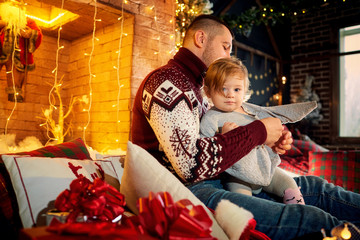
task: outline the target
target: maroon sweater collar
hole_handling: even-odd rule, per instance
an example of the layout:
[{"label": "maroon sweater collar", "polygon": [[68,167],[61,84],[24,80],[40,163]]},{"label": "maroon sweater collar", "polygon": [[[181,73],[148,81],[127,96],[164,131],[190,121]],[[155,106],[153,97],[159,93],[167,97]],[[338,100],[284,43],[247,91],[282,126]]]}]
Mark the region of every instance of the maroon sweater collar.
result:
[{"label": "maroon sweater collar", "polygon": [[185,48],[180,48],[179,50],[172,60],[169,61],[170,64],[174,64],[178,65],[185,71],[187,76],[189,76],[190,80],[194,82],[197,85],[201,85],[202,87],[203,82],[203,78],[205,73],[207,69],[205,63],[189,50]]}]

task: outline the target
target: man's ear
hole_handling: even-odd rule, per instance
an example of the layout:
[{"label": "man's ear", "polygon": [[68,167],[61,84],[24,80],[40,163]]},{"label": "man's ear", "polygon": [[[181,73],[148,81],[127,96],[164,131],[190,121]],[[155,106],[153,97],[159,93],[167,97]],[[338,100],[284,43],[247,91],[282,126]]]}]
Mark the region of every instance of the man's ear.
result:
[{"label": "man's ear", "polygon": [[200,48],[202,48],[204,46],[206,39],[206,35],[204,31],[202,30],[198,30],[194,35],[194,37],[195,45]]}]

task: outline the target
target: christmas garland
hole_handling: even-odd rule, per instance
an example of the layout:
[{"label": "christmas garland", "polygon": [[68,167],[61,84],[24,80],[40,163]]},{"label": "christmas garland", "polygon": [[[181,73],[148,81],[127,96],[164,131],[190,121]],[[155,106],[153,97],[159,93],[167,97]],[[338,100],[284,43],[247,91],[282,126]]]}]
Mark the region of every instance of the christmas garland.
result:
[{"label": "christmas garland", "polygon": [[[286,22],[291,23],[297,20],[297,17],[302,14],[306,14],[310,12],[313,12],[325,7],[351,7],[353,1],[349,0],[324,0],[316,2],[309,0],[296,0],[292,1],[276,1],[271,4],[265,4],[261,6],[253,6],[246,10],[240,14],[226,14],[219,17],[223,20],[237,33],[247,36],[250,33],[253,26],[258,26],[261,24],[268,26],[273,26],[277,24],[282,24]],[[176,19],[176,33],[177,37],[176,42],[178,48],[180,47],[185,33],[185,31],[195,17],[201,14],[211,14],[213,13],[212,9],[213,5],[209,0],[177,0]]]}]

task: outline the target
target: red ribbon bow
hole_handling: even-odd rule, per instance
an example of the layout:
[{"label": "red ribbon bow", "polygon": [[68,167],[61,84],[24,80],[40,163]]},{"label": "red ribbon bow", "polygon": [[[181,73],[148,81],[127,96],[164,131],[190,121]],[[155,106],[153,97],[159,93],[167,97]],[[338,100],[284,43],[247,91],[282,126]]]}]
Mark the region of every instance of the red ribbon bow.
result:
[{"label": "red ribbon bow", "polygon": [[204,209],[201,205],[195,206],[187,199],[181,200],[175,203],[174,202],[171,196],[168,192],[162,192],[155,194],[150,192],[148,198],[140,198],[137,203],[139,214],[138,218],[140,225],[140,229],[148,233],[152,236],[162,239],[216,239],[211,236],[211,231],[212,221]]},{"label": "red ribbon bow", "polygon": [[70,185],[70,190],[66,189],[59,195],[55,201],[55,206],[59,211],[70,212],[67,218],[67,222],[76,222],[77,217],[82,214],[90,219],[98,221],[111,221],[123,213],[125,204],[124,196],[120,193],[112,186],[108,184],[99,178],[95,178],[93,182],[82,176],[72,181]]},{"label": "red ribbon bow", "polygon": [[[172,240],[214,240],[215,238],[211,236],[211,231],[212,221],[202,206],[195,206],[188,200],[181,200],[175,203],[169,193],[163,192],[155,194],[150,192],[148,198],[139,198],[138,203],[139,215],[130,217],[124,216],[121,222],[121,225],[108,222],[96,222],[78,223],[70,222],[62,224],[53,220],[48,230],[59,234],[66,233],[105,237],[108,239],[145,240],[153,240],[157,239]],[[71,185],[71,190],[79,189],[81,191],[86,184],[80,181],[74,186]],[[76,198],[67,197],[71,194],[65,197],[74,201],[65,201],[67,206],[74,206]]]}]

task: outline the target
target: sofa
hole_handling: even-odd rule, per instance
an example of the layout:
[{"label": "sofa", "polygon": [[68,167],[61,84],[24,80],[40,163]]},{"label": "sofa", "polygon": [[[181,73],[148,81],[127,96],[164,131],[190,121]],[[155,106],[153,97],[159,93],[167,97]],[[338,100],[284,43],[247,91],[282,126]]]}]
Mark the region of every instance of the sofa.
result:
[{"label": "sofa", "polygon": [[[105,181],[117,189],[124,195],[126,203],[126,209],[133,214],[139,213],[136,205],[138,198],[148,196],[150,192],[169,192],[175,202],[187,198],[193,205],[202,205],[212,221],[212,236],[218,239],[228,239],[232,234],[241,235],[253,217],[251,213],[228,202],[221,205],[226,208],[216,215],[226,223],[224,227],[219,225],[214,212],[205,207],[183,184],[146,151],[140,147],[130,142],[128,144],[127,156],[104,156],[89,152],[81,138],[74,140],[53,146],[48,146],[32,151],[1,155],[0,168],[0,189],[1,239],[17,239],[22,228],[29,228],[37,226],[46,226],[46,213],[54,208],[54,201],[63,190],[68,189],[71,181],[83,175],[89,179],[95,179],[102,171],[105,176]],[[233,215],[233,219],[238,223],[235,230],[228,229],[230,225],[225,222],[230,220],[224,216],[230,208],[235,209],[238,214]],[[250,229],[255,231],[253,222]],[[224,233],[228,230],[232,233]]]},{"label": "sofa", "polygon": [[[127,156],[105,156],[89,151],[82,139],[78,139],[53,146],[47,146],[33,151],[1,155],[0,164],[0,229],[2,234],[1,239],[18,239],[19,229],[46,225],[46,212],[54,208],[54,201],[61,192],[69,187],[72,180],[81,175],[94,179],[101,171],[105,173],[105,181],[116,188],[124,195],[128,211],[137,214],[138,210],[136,204],[138,198],[148,196],[149,192],[169,192],[175,201],[188,198],[194,205],[202,205],[209,216],[213,220],[212,229],[212,235],[219,239],[238,239],[240,235],[248,235],[252,232],[247,228],[252,218],[252,214],[246,210],[233,205],[227,205],[220,210],[216,208],[215,212],[207,208],[175,177],[142,148],[128,141]],[[340,185],[352,191],[359,192],[360,184],[360,151],[329,151],[321,149],[318,145],[300,141],[294,141],[292,149],[282,156],[282,162],[280,166],[291,174],[298,175],[314,174],[322,177],[335,184]],[[232,222],[241,223],[233,226]],[[267,236],[262,236],[264,240]],[[231,214],[227,214],[230,210]]]}]

